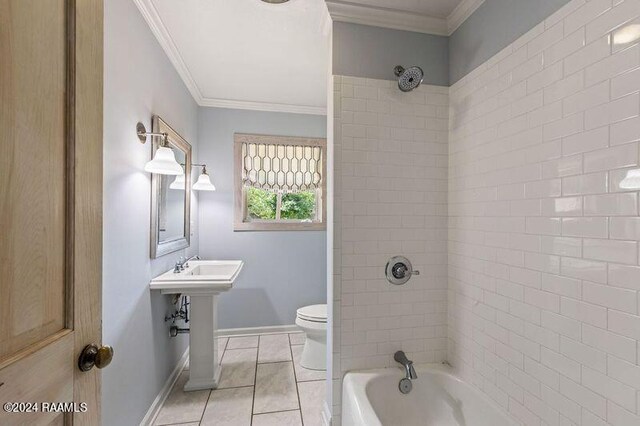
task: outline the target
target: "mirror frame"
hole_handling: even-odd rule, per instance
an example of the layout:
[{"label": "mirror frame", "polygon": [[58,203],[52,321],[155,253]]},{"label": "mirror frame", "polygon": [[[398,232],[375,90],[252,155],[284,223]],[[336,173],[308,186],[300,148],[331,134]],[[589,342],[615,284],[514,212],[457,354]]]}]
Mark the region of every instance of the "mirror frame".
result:
[{"label": "mirror frame", "polygon": [[[185,200],[184,223],[184,233],[183,237],[164,242],[159,241],[159,218],[160,206],[159,206],[162,175],[152,174],[151,183],[151,224],[150,228],[151,240],[151,258],[154,259],[190,246],[190,217],[191,195],[191,178],[192,148],[190,144],[164,121],[159,116],[154,115],[152,119],[152,132],[157,133],[168,133],[168,143],[172,148],[182,150],[185,154]],[[161,141],[160,137],[154,136],[152,147],[152,159],[160,145]]]}]

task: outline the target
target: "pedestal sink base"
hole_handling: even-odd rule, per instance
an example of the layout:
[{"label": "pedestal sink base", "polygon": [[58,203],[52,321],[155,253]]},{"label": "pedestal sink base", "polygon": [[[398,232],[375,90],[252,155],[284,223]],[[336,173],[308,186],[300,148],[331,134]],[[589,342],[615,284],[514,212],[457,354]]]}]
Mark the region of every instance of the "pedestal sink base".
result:
[{"label": "pedestal sink base", "polygon": [[235,280],[243,267],[243,262],[238,260],[220,261],[199,260],[190,262],[190,266],[181,271],[177,272],[170,270],[152,280],[149,287],[154,290],[159,290],[164,294],[180,294],[189,296],[190,300],[189,363],[189,379],[184,387],[184,391],[193,391],[207,389],[216,389],[219,383],[221,368],[218,359],[218,353],[217,340],[214,336],[218,327],[217,320],[217,300],[220,293],[230,290]]},{"label": "pedestal sink base", "polygon": [[202,390],[209,389],[216,389],[219,383],[220,374],[222,370],[218,369],[216,375],[216,377],[211,380],[201,379],[189,379],[185,385],[183,389],[185,392]]},{"label": "pedestal sink base", "polygon": [[217,328],[217,305],[218,295],[207,292],[189,294],[191,306],[189,362],[189,379],[183,390],[188,391],[217,388],[220,376],[220,365],[218,361],[218,349],[217,340],[214,336],[214,332]]}]

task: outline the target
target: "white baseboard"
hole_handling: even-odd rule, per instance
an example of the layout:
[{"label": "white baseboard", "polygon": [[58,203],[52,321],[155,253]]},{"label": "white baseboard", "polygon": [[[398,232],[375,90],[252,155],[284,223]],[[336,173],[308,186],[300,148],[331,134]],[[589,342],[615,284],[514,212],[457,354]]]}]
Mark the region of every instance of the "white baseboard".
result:
[{"label": "white baseboard", "polygon": [[322,413],[321,411],[323,423],[326,426],[331,426],[331,410],[327,402],[328,401],[324,401],[323,406]]},{"label": "white baseboard", "polygon": [[216,336],[220,337],[237,336],[251,335],[260,334],[265,334],[288,333],[298,332],[302,331],[299,327],[294,324],[290,325],[271,326],[257,327],[240,328],[222,329],[218,329],[216,332]]},{"label": "white baseboard", "polygon": [[187,348],[161,390],[149,408],[145,416],[141,421],[140,426],[151,426],[156,419],[162,407],[179,376],[186,364],[188,360],[189,348]]}]

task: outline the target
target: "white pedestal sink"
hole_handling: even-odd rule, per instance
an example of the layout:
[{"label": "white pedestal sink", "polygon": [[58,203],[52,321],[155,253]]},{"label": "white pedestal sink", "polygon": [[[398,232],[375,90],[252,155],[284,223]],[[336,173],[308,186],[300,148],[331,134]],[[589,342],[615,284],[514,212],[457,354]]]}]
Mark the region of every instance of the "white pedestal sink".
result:
[{"label": "white pedestal sink", "polygon": [[215,389],[218,385],[220,374],[220,366],[218,362],[218,354],[217,341],[214,336],[217,325],[217,297],[220,293],[230,290],[235,280],[243,267],[243,262],[238,260],[222,261],[197,260],[188,262],[189,267],[176,274],[171,270],[153,279],[150,284],[151,290],[159,290],[164,294],[182,294],[190,297],[190,323],[189,378],[183,390],[188,391],[207,389]]}]

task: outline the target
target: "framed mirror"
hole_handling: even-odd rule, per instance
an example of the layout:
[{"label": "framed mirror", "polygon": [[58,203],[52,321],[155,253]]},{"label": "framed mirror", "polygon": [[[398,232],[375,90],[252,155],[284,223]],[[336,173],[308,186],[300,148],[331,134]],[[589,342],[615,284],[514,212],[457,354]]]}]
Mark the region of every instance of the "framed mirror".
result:
[{"label": "framed mirror", "polygon": [[[152,127],[154,133],[168,133],[167,146],[173,150],[177,162],[183,166],[185,173],[181,176],[152,174],[151,219],[151,258],[156,258],[190,246],[190,209],[191,187],[191,145],[165,122],[159,116],[153,116]],[[152,159],[162,142],[162,137],[153,137]]]}]

